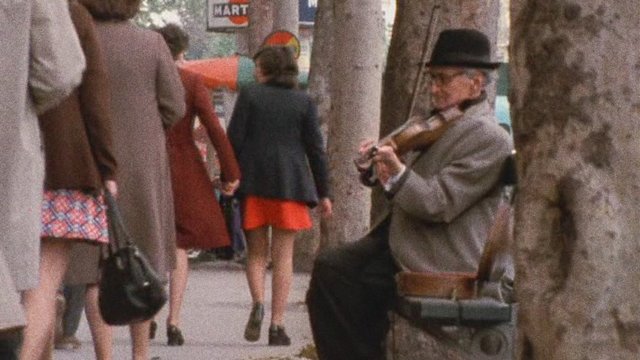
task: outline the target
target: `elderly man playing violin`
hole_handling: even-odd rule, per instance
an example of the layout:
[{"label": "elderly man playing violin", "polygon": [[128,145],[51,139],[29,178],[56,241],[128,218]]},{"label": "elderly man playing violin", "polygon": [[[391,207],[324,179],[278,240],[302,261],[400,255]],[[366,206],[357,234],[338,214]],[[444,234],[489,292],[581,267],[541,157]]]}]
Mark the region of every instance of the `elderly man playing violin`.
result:
[{"label": "elderly man playing violin", "polygon": [[389,327],[387,313],[393,306],[397,295],[394,275],[399,271],[428,272],[476,272],[486,238],[500,199],[499,178],[504,161],[511,154],[512,144],[509,134],[499,126],[485,92],[491,73],[499,65],[490,61],[490,43],[483,33],[468,28],[441,31],[427,66],[433,112],[444,114],[445,128],[441,135],[430,144],[399,157],[395,147],[381,143],[371,152],[372,143],[368,142],[361,147],[360,154],[371,153],[375,174],[387,197],[386,209],[368,233],[358,241],[322,252],[315,261],[307,297],[310,321],[320,360],[384,359],[384,339]]}]

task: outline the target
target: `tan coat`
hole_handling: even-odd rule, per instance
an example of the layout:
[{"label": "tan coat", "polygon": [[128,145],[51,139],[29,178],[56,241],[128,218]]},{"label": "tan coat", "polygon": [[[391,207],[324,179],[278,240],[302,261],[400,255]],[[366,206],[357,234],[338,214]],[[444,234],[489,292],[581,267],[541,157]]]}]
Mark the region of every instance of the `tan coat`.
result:
[{"label": "tan coat", "polygon": [[[112,131],[114,153],[118,163],[118,202],[127,227],[133,239],[162,277],[173,268],[175,261],[175,234],[173,201],[164,129],[181,119],[185,112],[184,93],[176,67],[164,40],[158,33],[138,27],[131,22],[98,22],[96,28],[106,65],[111,101]],[[73,268],[86,278],[84,282],[90,282],[96,271],[95,264],[83,268],[74,263]]]},{"label": "tan coat", "polygon": [[445,132],[443,136],[424,152],[416,153],[409,160],[407,173],[391,191],[396,193],[391,200],[392,213],[389,234],[389,243],[393,255],[402,270],[425,272],[475,272],[498,205],[500,193],[498,183],[504,161],[511,153],[512,143],[508,134],[498,124],[488,103],[484,101],[467,109],[463,117]]},{"label": "tan coat", "polygon": [[[67,96],[80,81],[84,67],[84,57],[68,13],[66,0],[3,0],[0,4],[0,47],[4,51],[0,57],[0,78],[2,82],[0,89],[0,143],[2,147],[0,154],[0,202],[2,206],[0,213],[0,250],[4,255],[17,289],[23,290],[37,286],[40,239],[40,215],[44,166],[36,112],[50,108]],[[0,328],[4,312],[9,310],[0,305]],[[2,288],[0,296],[4,296]]]}]

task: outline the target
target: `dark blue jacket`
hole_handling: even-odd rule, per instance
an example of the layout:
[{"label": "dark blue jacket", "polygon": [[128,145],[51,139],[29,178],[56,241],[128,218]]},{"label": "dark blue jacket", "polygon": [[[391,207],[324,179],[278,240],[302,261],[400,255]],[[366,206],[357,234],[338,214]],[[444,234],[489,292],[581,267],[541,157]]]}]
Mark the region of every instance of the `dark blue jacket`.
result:
[{"label": "dark blue jacket", "polygon": [[328,184],[327,163],[323,140],[318,122],[316,108],[309,96],[301,91],[263,84],[255,84],[242,88],[238,97],[228,129],[227,133],[236,154],[243,176],[239,190],[241,196],[248,195],[305,202],[312,207],[316,205],[319,198],[328,197]]}]

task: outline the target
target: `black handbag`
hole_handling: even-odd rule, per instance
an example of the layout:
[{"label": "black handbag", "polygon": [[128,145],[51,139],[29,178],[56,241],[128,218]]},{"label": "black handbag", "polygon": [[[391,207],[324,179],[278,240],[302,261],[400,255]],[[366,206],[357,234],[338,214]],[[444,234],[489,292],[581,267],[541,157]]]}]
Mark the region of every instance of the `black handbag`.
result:
[{"label": "black handbag", "polygon": [[101,277],[99,285],[99,307],[101,315],[105,322],[110,325],[126,325],[151,319],[163,307],[167,300],[167,295],[163,285],[158,276],[142,253],[132,241],[125,227],[115,200],[109,192],[105,190],[110,243],[102,253],[101,262]]}]

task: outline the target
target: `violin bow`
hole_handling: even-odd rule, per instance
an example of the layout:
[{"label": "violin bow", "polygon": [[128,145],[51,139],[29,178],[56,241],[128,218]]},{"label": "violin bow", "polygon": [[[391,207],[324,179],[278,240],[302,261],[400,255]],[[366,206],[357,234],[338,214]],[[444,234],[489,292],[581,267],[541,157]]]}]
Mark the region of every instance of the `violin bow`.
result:
[{"label": "violin bow", "polygon": [[413,112],[416,102],[418,93],[422,85],[422,82],[424,75],[423,67],[426,62],[427,58],[427,54],[430,48],[433,33],[437,25],[438,17],[438,13],[440,9],[440,5],[435,4],[432,9],[427,30],[427,33],[423,45],[420,62],[419,61],[418,71],[414,85],[413,93],[412,93],[407,116],[406,118],[409,119]]}]

